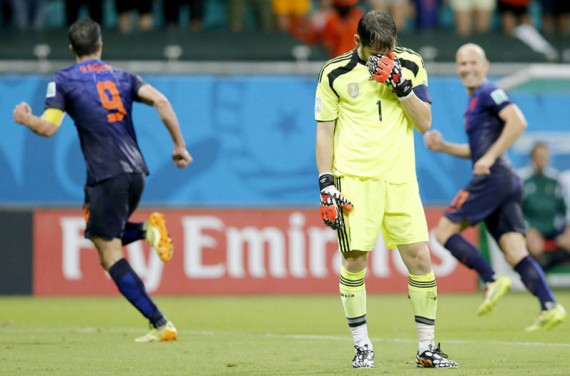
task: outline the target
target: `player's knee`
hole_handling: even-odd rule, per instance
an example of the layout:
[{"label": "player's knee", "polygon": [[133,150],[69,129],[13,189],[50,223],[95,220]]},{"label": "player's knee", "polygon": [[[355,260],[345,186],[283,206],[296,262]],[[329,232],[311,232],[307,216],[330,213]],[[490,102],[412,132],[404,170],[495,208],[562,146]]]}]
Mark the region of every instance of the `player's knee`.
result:
[{"label": "player's knee", "polygon": [[352,251],[343,253],[342,267],[346,270],[353,273],[362,271],[366,268],[368,260],[368,252],[356,251]]},{"label": "player's knee", "polygon": [[415,275],[423,275],[429,273],[431,270],[431,261],[429,251],[425,243],[414,243],[416,244],[404,245],[398,247],[403,261],[407,268],[409,273]]},{"label": "player's knee", "polygon": [[522,234],[514,232],[510,232],[505,234],[500,237],[499,242],[500,247],[503,252],[505,256],[505,260],[512,266],[516,265],[517,263],[529,254],[526,244],[525,239]]},{"label": "player's knee", "polygon": [[448,218],[443,217],[440,221],[435,229],[435,236],[437,240],[441,245],[445,245],[449,238],[458,232],[459,227],[447,219]]}]

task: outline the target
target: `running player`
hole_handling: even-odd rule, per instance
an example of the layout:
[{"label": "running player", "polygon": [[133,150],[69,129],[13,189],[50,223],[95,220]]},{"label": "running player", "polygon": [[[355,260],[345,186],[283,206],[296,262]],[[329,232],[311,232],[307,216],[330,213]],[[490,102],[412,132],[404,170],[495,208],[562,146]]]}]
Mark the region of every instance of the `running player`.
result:
[{"label": "running player", "polygon": [[537,320],[525,330],[550,329],[564,320],[567,316],[563,306],[557,303],[540,266],[528,253],[525,241],[525,227],[521,207],[523,191],[521,181],[504,154],[525,130],[527,123],[518,106],[511,101],[505,92],[486,80],[489,64],[484,51],[479,45],[468,43],[459,48],[456,54],[457,72],[469,95],[468,107],[465,113],[465,127],[469,142],[465,144],[446,143],[439,131],[428,131],[424,136],[425,145],[432,150],[464,158],[471,158],[473,165],[473,177],[467,186],[458,193],[439,222],[435,232],[437,240],[461,262],[478,273],[485,284],[484,300],[477,311],[480,316],[490,312],[500,298],[510,289],[511,281],[507,276],[498,276],[473,245],[459,234],[466,228],[483,221],[504,254],[506,260],[520,276],[526,287],[540,302],[541,312]]},{"label": "running player", "polygon": [[183,168],[193,161],[188,152],[175,113],[166,97],[139,77],[114,67],[101,60],[103,42],[99,24],[91,20],[82,20],[74,23],[69,30],[70,48],[76,57],[76,63],[56,73],[48,85],[45,103],[45,111],[41,117],[33,115],[29,104],[22,102],[15,107],[13,115],[16,122],[26,126],[39,135],[49,137],[57,132],[67,111],[75,122],[87,168],[84,209],[87,220],[85,237],[90,239],[98,250],[101,265],[109,274],[124,297],[130,301],[150,322],[152,329],[145,335],[135,340],[141,342],[174,340],[178,337],[176,328],[161,312],[147,293],[142,281],[124,257],[122,246],[140,239],[146,239],[155,249],[163,261],[167,261],[172,257],[173,245],[167,231],[163,214],[153,213],[145,223],[128,222],[129,217],[136,209],[142,194],[148,169],[138,146],[132,116],[133,100],[154,106],[168,130],[174,144],[173,160],[177,167]]}]

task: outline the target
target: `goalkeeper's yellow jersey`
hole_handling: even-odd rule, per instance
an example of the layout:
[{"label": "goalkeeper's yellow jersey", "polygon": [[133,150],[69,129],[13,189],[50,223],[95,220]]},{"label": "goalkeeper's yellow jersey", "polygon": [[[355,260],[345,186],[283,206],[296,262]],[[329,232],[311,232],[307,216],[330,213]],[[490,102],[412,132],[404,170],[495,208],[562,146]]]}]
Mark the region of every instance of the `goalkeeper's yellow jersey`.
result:
[{"label": "goalkeeper's yellow jersey", "polygon": [[[416,180],[415,155],[414,148],[413,125],[406,116],[396,95],[387,84],[377,82],[371,78],[366,63],[358,56],[357,49],[326,62],[320,73],[316,92],[315,107],[315,117],[317,121],[336,121],[334,140],[333,175],[338,176],[351,176],[382,180],[397,184]],[[402,65],[405,79],[411,79],[415,93],[423,93],[418,97],[427,102],[431,102],[427,88],[427,73],[421,56],[412,50],[399,47],[394,50]]]}]

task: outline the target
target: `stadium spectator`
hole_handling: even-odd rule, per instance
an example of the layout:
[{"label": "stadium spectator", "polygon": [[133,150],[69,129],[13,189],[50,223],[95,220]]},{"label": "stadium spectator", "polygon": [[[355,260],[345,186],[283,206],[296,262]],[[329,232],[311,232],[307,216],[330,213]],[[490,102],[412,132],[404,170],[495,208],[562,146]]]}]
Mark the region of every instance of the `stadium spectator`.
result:
[{"label": "stadium spectator", "polygon": [[497,0],[498,11],[501,17],[502,26],[504,33],[514,36],[530,47],[534,51],[543,54],[545,58],[551,61],[556,61],[559,56],[557,51],[538,31],[534,26],[530,14],[530,6],[531,0]]},{"label": "stadium spectator", "polygon": [[364,12],[358,5],[359,0],[332,0],[333,10],[329,15],[325,23],[321,42],[332,58],[355,48],[356,44],[354,39],[354,35],[357,29],[358,23]]},{"label": "stadium spectator", "polygon": [[104,19],[104,2],[100,0],[65,0],[65,8],[66,22],[68,26],[71,26],[74,22],[78,20],[80,13],[82,7],[85,6],[87,9],[89,18],[101,25],[103,25]]},{"label": "stadium spectator", "polygon": [[407,20],[410,14],[410,5],[411,5],[409,0],[366,0],[368,7],[373,10],[381,10],[389,13],[393,18],[397,28],[398,32],[403,32],[407,30],[406,26]]},{"label": "stadium spectator", "polygon": [[562,35],[567,35],[569,31],[570,17],[570,1],[566,0],[541,0],[542,24],[543,31],[550,34],[555,33]]},{"label": "stadium spectator", "polygon": [[496,0],[450,0],[449,4],[454,14],[455,27],[458,34],[462,36],[468,36],[472,34],[473,30],[478,33],[485,33],[490,31],[492,15],[496,5]]},{"label": "stadium spectator", "polygon": [[542,266],[545,271],[570,258],[570,248],[564,250],[558,242],[558,237],[564,234],[567,226],[566,219],[568,209],[565,202],[563,188],[558,178],[559,172],[549,166],[550,158],[549,148],[546,143],[539,142],[535,144],[531,152],[531,164],[519,171],[519,176],[523,179],[524,193],[522,205],[523,215],[527,223],[526,241],[529,252]]},{"label": "stadium spectator", "polygon": [[153,28],[154,22],[152,13],[153,9],[153,0],[115,0],[115,7],[118,18],[118,28],[121,33],[128,33],[134,30],[133,20],[138,18],[138,30],[143,31],[148,31]]},{"label": "stadium spectator", "polygon": [[91,20],[79,20],[69,28],[70,47],[76,57],[76,63],[56,73],[48,86],[43,116],[33,116],[30,105],[23,101],[15,107],[13,114],[15,122],[26,126],[35,133],[47,137],[53,136],[58,130],[67,111],[71,115],[77,129],[87,167],[84,210],[86,221],[85,237],[91,240],[98,251],[101,265],[109,274],[123,296],[150,322],[152,329],[145,335],[136,339],[137,342],[146,342],[176,340],[177,332],[173,324],[167,320],[147,293],[142,281],[124,257],[122,246],[144,238],[152,245],[164,262],[172,257],[173,245],[167,231],[164,215],[154,212],[145,223],[136,223],[127,221],[137,207],[142,194],[148,169],[138,146],[132,119],[133,101],[142,102],[155,108],[169,132],[174,144],[172,159],[177,167],[184,168],[193,160],[186,148],[176,115],[167,98],[160,92],[136,75],[114,68],[101,60],[102,42],[100,25]]},{"label": "stadium spectator", "polygon": [[39,30],[43,28],[44,24],[44,9],[46,4],[46,0],[12,0],[12,5],[14,24],[18,30]]},{"label": "stadium spectator", "polygon": [[163,0],[163,10],[165,26],[170,29],[176,30],[179,26],[181,9],[185,6],[187,6],[189,13],[189,26],[191,31],[198,31],[202,29],[205,12],[205,0]]},{"label": "stadium spectator", "polygon": [[408,271],[408,296],[412,305],[418,339],[417,367],[454,368],[458,364],[447,357],[435,343],[434,337],[437,302],[437,287],[427,244],[428,230],[415,173],[414,128],[423,133],[431,126],[431,101],[427,83],[427,73],[420,55],[408,49],[396,46],[397,36],[395,23],[387,12],[371,11],[363,16],[357,26],[356,48],[325,63],[320,74],[316,92],[315,117],[317,122],[316,147],[316,160],[319,173],[318,179],[321,195],[321,215],[325,224],[337,231],[341,262],[339,285],[341,301],[354,342],[356,352],[352,364],[353,368],[373,368],[375,355],[372,344],[368,335],[367,320],[365,278],[369,254],[374,249],[378,236],[382,233],[388,249],[398,249]]},{"label": "stadium spectator", "polygon": [[467,226],[474,226],[483,220],[504,255],[505,259],[520,276],[525,286],[539,301],[541,310],[539,318],[525,330],[550,329],[565,320],[567,315],[562,305],[557,302],[546,280],[541,267],[527,251],[524,235],[526,230],[521,208],[522,198],[522,183],[504,154],[523,132],[528,124],[518,106],[511,101],[505,92],[487,80],[489,64],[484,51],[480,46],[470,43],[460,47],[456,54],[457,72],[469,95],[468,104],[464,117],[468,143],[460,144],[446,142],[439,131],[428,131],[424,136],[426,146],[434,151],[446,153],[458,157],[472,159],[473,177],[466,187],[458,192],[435,229],[436,238],[456,259],[477,272],[485,284],[484,300],[477,311],[479,315],[487,314],[510,288],[511,282],[507,276],[498,276],[476,247],[460,235]]},{"label": "stadium spectator", "polygon": [[271,2],[267,0],[228,0],[229,25],[232,32],[242,32],[245,28],[245,24],[246,16],[250,10],[255,14],[257,26],[262,32],[271,32],[273,29],[273,20],[274,16]]},{"label": "stadium spectator", "polygon": [[309,16],[308,26],[306,32],[303,36],[303,40],[308,44],[319,43],[322,41],[325,28],[327,21],[331,14],[334,10],[332,6],[332,0],[318,0],[317,5],[311,12]]},{"label": "stadium spectator", "polygon": [[516,27],[522,25],[527,25],[532,26],[532,20],[530,16],[529,7],[532,0],[497,0],[497,7],[501,20],[502,29],[505,34],[514,35]]},{"label": "stadium spectator", "polygon": [[277,28],[282,31],[287,32],[296,37],[301,37],[306,34],[308,26],[310,13],[311,13],[311,0],[272,0],[273,11],[277,24]]},{"label": "stadium spectator", "polygon": [[440,22],[440,14],[441,0],[414,0],[415,16],[415,25],[416,31],[429,30],[433,30],[439,28]]}]

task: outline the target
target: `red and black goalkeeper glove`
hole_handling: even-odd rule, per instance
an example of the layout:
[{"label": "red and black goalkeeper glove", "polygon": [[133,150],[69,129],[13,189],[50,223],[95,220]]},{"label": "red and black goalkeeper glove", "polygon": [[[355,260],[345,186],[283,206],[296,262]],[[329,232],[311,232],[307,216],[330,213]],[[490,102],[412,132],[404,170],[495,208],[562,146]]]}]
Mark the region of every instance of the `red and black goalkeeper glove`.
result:
[{"label": "red and black goalkeeper glove", "polygon": [[325,173],[319,176],[319,185],[321,194],[320,211],[321,217],[325,225],[335,230],[341,229],[344,225],[343,215],[343,210],[350,212],[353,208],[352,203],[345,198],[337,189],[334,185],[334,175]]},{"label": "red and black goalkeeper glove", "polygon": [[403,98],[408,96],[412,90],[412,83],[409,79],[405,79],[400,61],[392,51],[386,55],[379,54],[370,56],[367,62],[367,66],[373,79],[380,83],[384,83],[390,87],[396,94],[398,98]]}]

